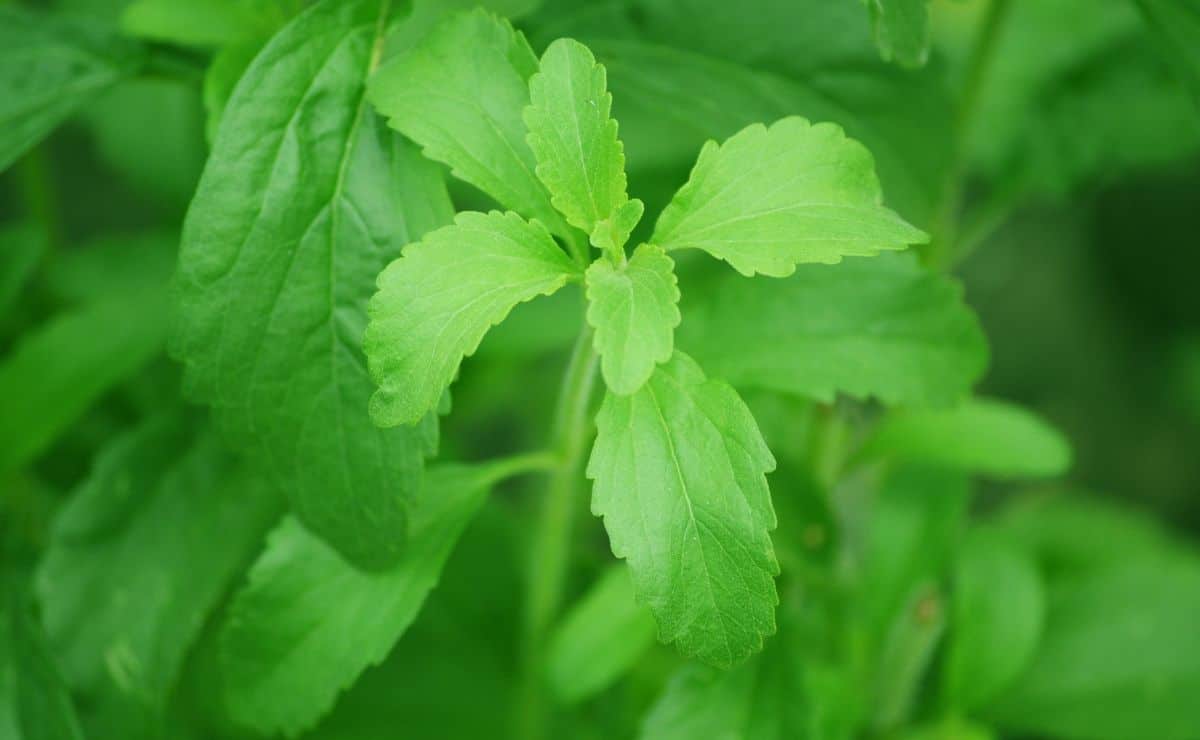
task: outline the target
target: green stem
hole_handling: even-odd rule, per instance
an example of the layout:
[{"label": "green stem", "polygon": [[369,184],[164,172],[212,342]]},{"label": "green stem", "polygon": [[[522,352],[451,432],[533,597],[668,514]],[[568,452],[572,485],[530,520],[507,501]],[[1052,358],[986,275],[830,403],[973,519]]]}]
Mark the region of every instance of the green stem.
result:
[{"label": "green stem", "polygon": [[970,152],[970,144],[997,44],[1007,16],[1011,8],[1011,0],[992,0],[984,17],[969,59],[955,117],[951,160],[944,183],[941,203],[931,228],[931,240],[924,255],[926,264],[935,268],[945,267],[953,258],[953,248],[956,238],[958,216],[964,198]]},{"label": "green stem", "polygon": [[545,472],[557,470],[562,464],[561,457],[554,451],[537,451],[535,452],[525,453],[497,460],[492,463],[491,474],[496,482],[521,475],[537,472]]},{"label": "green stem", "polygon": [[591,329],[586,326],[577,339],[564,379],[555,416],[553,434],[559,465],[550,475],[533,538],[522,640],[522,691],[519,720],[519,737],[536,740],[545,736],[545,703],[543,675],[545,640],[559,609],[569,564],[569,550],[572,521],[580,493],[581,469],[591,432],[589,415],[597,371],[597,356],[594,350]]}]

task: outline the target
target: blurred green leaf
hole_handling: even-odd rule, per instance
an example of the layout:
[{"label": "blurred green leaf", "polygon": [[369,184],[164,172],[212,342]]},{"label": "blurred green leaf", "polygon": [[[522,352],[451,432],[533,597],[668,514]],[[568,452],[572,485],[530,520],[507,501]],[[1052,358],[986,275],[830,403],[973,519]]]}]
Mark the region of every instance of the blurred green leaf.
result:
[{"label": "blurred green leaf", "polygon": [[161,286],[92,301],[63,313],[25,335],[0,365],[0,472],[9,471],[32,461],[112,386],[126,379],[162,350],[166,327],[166,297]]},{"label": "blurred green leaf", "polygon": [[0,316],[6,316],[19,299],[22,290],[37,266],[47,247],[47,236],[43,230],[30,224],[21,224],[0,229]]},{"label": "blurred green leaf", "polygon": [[8,6],[0,6],[0,171],[7,169],[17,158],[100,92],[133,73],[142,59],[137,49],[97,24],[52,17]]},{"label": "blurred green leaf", "polygon": [[983,374],[988,356],[986,341],[974,313],[963,303],[960,287],[950,279],[925,271],[911,255],[883,255],[868,259],[852,259],[835,266],[803,266],[787,279],[766,281],[723,276],[716,285],[684,285],[683,316],[678,342],[715,375],[738,386],[764,388],[829,401],[839,392],[862,398],[876,397],[888,404],[943,404],[960,399]]},{"label": "blurred green leaf", "polygon": [[109,445],[98,457],[91,474],[59,514],[36,581],[50,640],[72,687],[93,699],[114,699],[148,715],[150,724],[163,712],[185,654],[209,614],[256,551],[265,532],[281,513],[282,499],[227,453],[205,423],[177,410],[154,418]]},{"label": "blurred green leaf", "polygon": [[1135,0],[1147,19],[1159,34],[1161,39],[1166,41],[1179,67],[1179,74],[1191,84],[1196,101],[1200,104],[1200,2],[1196,0]]},{"label": "blurred green leaf", "polygon": [[875,39],[883,58],[910,67],[918,67],[926,63],[929,53],[930,36],[928,0],[865,0],[871,16]]},{"label": "blurred green leaf", "polygon": [[483,503],[490,487],[504,474],[501,465],[471,467],[446,465],[430,468],[413,510],[412,533],[400,562],[386,571],[366,572],[356,569],[290,517],[270,535],[265,552],[251,570],[248,583],[235,597],[223,627],[222,646],[226,700],[232,716],[242,724],[265,733],[282,731],[291,735],[311,726],[331,708],[338,694],[355,681],[365,668],[382,661],[417,615],[463,529]]},{"label": "blurred green leaf", "polygon": [[302,7],[302,0],[136,0],[124,9],[121,22],[124,31],[132,35],[169,43],[199,46],[217,46],[244,41],[268,35]]},{"label": "blurred green leaf", "polygon": [[46,637],[32,610],[32,604],[20,586],[11,586],[14,593],[8,600],[8,614],[0,614],[8,617],[10,642],[9,646],[15,671],[14,690],[17,726],[21,740],[84,740],[72,701],[56,663],[55,656],[47,645]]},{"label": "blurred green leaf", "polygon": [[44,288],[55,300],[70,307],[104,299],[109,295],[138,294],[164,288],[169,282],[175,263],[179,234],[167,232],[147,232],[139,234],[108,236],[75,247],[59,249],[47,262],[44,274]]},{"label": "blurred green leaf", "polygon": [[538,61],[522,34],[513,30],[509,23],[481,9],[445,20],[414,48],[399,55],[381,67],[370,82],[370,100],[391,125],[421,146],[425,156],[450,166],[452,174],[495,198],[497,202],[525,217],[538,219],[553,232],[562,235],[570,233],[535,173],[535,156],[526,141],[526,127],[521,114],[529,102],[528,79],[538,70]]},{"label": "blurred green leaf", "polygon": [[1015,405],[988,399],[970,399],[953,408],[897,411],[885,417],[859,453],[867,458],[887,458],[1001,477],[1036,477],[1061,475],[1070,467],[1071,455],[1069,443],[1059,432],[1033,413]]},{"label": "blurred green leaf", "polygon": [[1062,196],[1084,186],[1125,173],[1163,166],[1200,152],[1200,120],[1188,93],[1163,62],[1134,5],[1128,0],[1043,0],[1039,2],[1012,2],[1005,18],[981,96],[973,139],[975,159],[983,174],[995,181],[1013,181],[1020,192],[1040,196]]},{"label": "blurred green leaf", "polygon": [[985,711],[1003,730],[1045,735],[1072,740],[1191,740],[1200,722],[1200,631],[1196,627],[1196,615],[1200,613],[1200,560],[1192,558],[1167,561],[1120,564],[1049,583],[1046,629],[1033,660],[1015,684]]},{"label": "blurred green leaf", "polygon": [[548,642],[548,679],[555,692],[564,702],[575,702],[585,699],[606,688],[622,676],[655,643],[655,621],[647,608],[635,602],[634,587],[627,568],[623,564],[608,567],[589,590],[565,615]]},{"label": "blurred green leaf", "polygon": [[1004,538],[978,530],[967,538],[959,554],[954,575],[949,637],[943,669],[943,693],[950,706],[961,712],[974,710],[1008,686],[1028,664],[1037,647],[1044,621],[1046,597],[1041,577],[1033,561]]},{"label": "blurred green leaf", "polygon": [[228,45],[215,53],[205,73],[202,93],[206,116],[205,130],[206,138],[210,145],[215,142],[219,125],[229,100],[239,80],[263,47],[264,40],[257,39]]},{"label": "blurred green leaf", "polygon": [[[205,172],[185,223],[176,286],[176,321],[171,337],[173,354],[185,362],[188,393],[215,406],[221,426],[244,451],[269,462],[272,480],[288,494],[298,518],[360,565],[382,567],[399,559],[406,529],[406,503],[419,487],[423,459],[433,446],[434,418],[415,428],[380,430],[372,425],[366,410],[372,388],[361,347],[368,299],[380,270],[409,242],[450,219],[450,207],[439,172],[384,126],[365,103],[364,80],[386,24],[377,2],[327,0],[311,7],[281,30],[251,64],[229,102]],[[263,96],[282,104],[262,106]]]}]

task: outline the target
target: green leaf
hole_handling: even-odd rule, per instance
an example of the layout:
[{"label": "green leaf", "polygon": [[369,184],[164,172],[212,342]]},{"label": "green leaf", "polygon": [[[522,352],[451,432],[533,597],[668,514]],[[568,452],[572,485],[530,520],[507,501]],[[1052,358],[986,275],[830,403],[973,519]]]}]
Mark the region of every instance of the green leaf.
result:
[{"label": "green leaf", "polygon": [[4,411],[4,423],[0,425],[0,473],[27,464],[43,452],[111,387],[129,377],[162,350],[166,330],[164,293],[160,287],[87,303],[60,315],[27,333],[0,365],[0,406]]},{"label": "green leaf", "polygon": [[430,468],[413,510],[411,537],[402,559],[390,570],[368,573],[350,566],[332,549],[289,518],[270,535],[266,551],[251,570],[248,584],[236,595],[223,628],[222,645],[226,701],[234,719],[264,733],[281,731],[291,735],[314,724],[333,704],[338,693],[350,685],[366,667],[380,662],[416,617],[461,532],[485,501],[488,488],[504,475],[501,465],[470,467],[445,465]]},{"label": "green leaf", "polygon": [[615,566],[609,568],[580,600],[564,616],[548,643],[548,679],[557,696],[565,702],[577,702],[598,693],[615,682],[654,644],[655,624],[652,616],[645,608],[635,602],[634,588],[627,567]]},{"label": "green leaf", "polygon": [[1046,627],[1034,659],[1018,680],[984,715],[1008,732],[1058,737],[1073,740],[1190,740],[1200,723],[1200,630],[1196,630],[1196,615],[1200,613],[1200,560],[1192,558],[1168,561],[1125,564],[1050,583]]},{"label": "green leaf", "polygon": [[18,225],[0,229],[0,316],[7,316],[17,302],[26,282],[34,271],[47,246],[47,236],[43,230],[32,225]]},{"label": "green leaf", "polygon": [[156,417],[110,444],[99,456],[91,473],[58,516],[36,581],[49,639],[73,688],[94,699],[114,699],[152,714],[163,712],[186,653],[211,612],[260,545],[262,537],[282,511],[280,496],[240,465],[221,446],[215,434],[181,412]]},{"label": "green leaf", "polygon": [[999,536],[977,532],[966,540],[958,556],[951,607],[951,626],[942,676],[944,694],[950,705],[964,712],[976,709],[1008,686],[1024,669],[1034,654],[1044,622],[1045,594],[1041,577],[1034,562],[1025,554]]},{"label": "green leaf", "polygon": [[1071,464],[1071,448],[1062,434],[1031,412],[1007,402],[985,399],[971,399],[953,408],[897,411],[885,417],[859,453],[867,458],[889,458],[1001,477],[1041,477],[1062,475]]},{"label": "green leaf", "polygon": [[710,141],[701,152],[689,180],[659,217],[652,241],[666,249],[698,248],[726,261],[744,275],[763,274],[780,278],[792,274],[799,263],[837,263],[845,256],[868,256],[926,240],[926,236],[881,205],[882,197],[871,154],[834,124],[812,124],[801,117],[788,117],[768,127],[761,124],[749,126],[720,145]]},{"label": "green leaf", "polygon": [[179,236],[177,232],[159,232],[149,231],[133,236],[118,236],[101,238],[75,248],[59,250],[47,263],[42,277],[45,290],[54,300],[67,305],[78,306],[105,299],[110,296],[146,294],[167,285],[175,268]]},{"label": "green leaf", "polygon": [[675,327],[680,323],[681,317],[677,304],[680,296],[672,259],[660,248],[648,244],[638,247],[629,263],[616,267],[607,259],[596,260],[585,273],[588,303],[587,321],[596,331],[594,344],[601,357],[601,368],[608,387],[616,393],[626,395],[634,392],[648,380],[657,364],[668,361],[673,353]]},{"label": "green leaf", "polygon": [[210,146],[216,139],[218,128],[226,107],[238,82],[263,47],[264,41],[259,39],[227,45],[216,53],[205,72],[203,83],[203,100],[206,113],[205,132]]},{"label": "green leaf", "polygon": [[870,13],[876,42],[883,58],[908,67],[918,67],[924,65],[929,56],[930,32],[928,0],[866,0]]},{"label": "green leaf", "polygon": [[411,246],[378,277],[379,290],[370,303],[365,345],[372,375],[379,387],[370,400],[371,415],[382,427],[414,423],[434,408],[453,379],[463,358],[473,353],[490,327],[501,322],[518,303],[555,292],[579,273],[577,268],[539,222],[526,222],[515,213],[458,213],[454,224],[428,234],[422,241]]},{"label": "green leaf", "polygon": [[122,30],[131,35],[168,43],[198,46],[216,46],[243,41],[270,34],[301,6],[297,0],[137,0],[125,8],[121,20]]},{"label": "green leaf", "polygon": [[888,404],[947,404],[961,399],[984,372],[988,359],[987,341],[973,312],[963,303],[961,288],[953,280],[924,270],[911,255],[882,255],[871,259],[852,259],[835,266],[803,266],[787,279],[763,283],[734,276],[721,276],[718,284],[685,291],[678,343],[714,374],[740,387],[755,387],[800,395],[828,402],[839,392],[862,398],[875,397]]},{"label": "green leaf", "polygon": [[[825,0],[810,0],[792,3],[771,3],[767,12],[795,13],[793,20],[776,24],[788,46],[778,57],[789,66],[791,78],[729,62],[739,50],[751,53],[762,49],[760,28],[734,51],[724,45],[710,56],[638,42],[595,40],[590,45],[606,67],[617,119],[621,122],[629,173],[637,183],[638,173],[668,171],[689,166],[707,139],[725,139],[750,124],[799,114],[813,121],[828,121],[842,126],[850,137],[863,143],[873,156],[887,201],[905,218],[921,226],[930,222],[939,204],[950,163],[952,107],[943,77],[930,68],[914,74],[880,62],[863,26],[864,48],[828,61],[798,62],[828,40],[852,36],[845,24],[811,22],[849,13],[851,21],[864,14],[850,2],[830,4]],[[729,41],[729,27],[749,14],[743,6],[719,2],[716,8],[704,7],[702,18],[724,15],[721,26],[692,23],[685,46],[692,48],[701,27]],[[699,0],[701,5],[713,6],[712,0]]]},{"label": "green leaf", "polygon": [[491,195],[498,203],[527,217],[540,220],[553,232],[564,236],[569,232],[535,173],[536,162],[527,142],[522,112],[529,102],[528,80],[537,70],[537,59],[522,35],[507,22],[481,9],[452,17],[439,25],[419,45],[385,64],[370,81],[370,100],[395,129],[419,144],[427,157],[449,165],[453,175]]},{"label": "green leaf", "polygon": [[186,387],[192,397],[213,404],[222,427],[244,451],[268,462],[273,483],[287,492],[298,518],[360,567],[381,568],[399,559],[406,529],[406,502],[415,494],[436,423],[431,417],[420,427],[384,431],[373,427],[366,410],[372,387],[361,346],[368,300],[379,272],[409,242],[450,219],[451,207],[439,172],[410,146],[384,127],[365,103],[364,78],[383,41],[386,20],[377,2],[324,0],[303,13],[279,32],[250,65],[230,100],[184,228],[176,290],[176,318],[171,351],[186,364]]},{"label": "green leaf", "polygon": [[93,24],[50,17],[9,6],[0,7],[0,171],[7,169],[15,160],[101,91],[132,74],[140,62],[138,49]]},{"label": "green leaf", "polygon": [[[607,91],[605,70],[585,46],[571,39],[561,39],[549,45],[540,62],[540,71],[529,80],[531,104],[524,111],[523,118],[528,130],[527,141],[537,160],[536,173],[551,194],[553,204],[571,225],[591,234],[599,222],[610,220],[627,201],[624,148],[618,138],[618,123],[610,117],[612,97]],[[623,241],[615,245],[618,250],[625,245]]]},{"label": "green leaf", "polygon": [[9,647],[15,671],[14,690],[16,720],[21,740],[83,740],[83,735],[69,694],[41,626],[37,621],[22,587],[12,586],[13,596],[9,599],[7,616],[0,612],[0,617],[8,616],[8,630],[11,640]]},{"label": "green leaf", "polygon": [[1140,9],[1162,40],[1166,42],[1176,61],[1180,73],[1191,85],[1194,97],[1200,103],[1200,3],[1196,0],[1136,0]]},{"label": "green leaf", "polygon": [[615,556],[628,560],[639,601],[653,611],[662,641],[675,643],[682,653],[719,667],[730,667],[761,649],[764,637],[775,631],[774,607],[778,601],[773,578],[779,571],[768,532],[776,525],[765,475],[776,465],[748,409],[730,386],[707,378],[692,359],[678,352],[638,392],[627,397],[608,393],[597,417],[598,435],[586,473],[595,483],[591,510],[604,520]]}]

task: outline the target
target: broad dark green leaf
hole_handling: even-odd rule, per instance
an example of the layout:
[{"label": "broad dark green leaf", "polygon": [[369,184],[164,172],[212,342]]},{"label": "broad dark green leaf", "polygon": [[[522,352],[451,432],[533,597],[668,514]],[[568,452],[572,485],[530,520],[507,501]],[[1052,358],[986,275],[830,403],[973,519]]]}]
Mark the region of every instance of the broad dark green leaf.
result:
[{"label": "broad dark green leaf", "polygon": [[539,62],[523,36],[503,20],[483,10],[457,15],[438,25],[423,42],[385,64],[371,80],[370,102],[389,119],[389,124],[419,144],[427,157],[448,164],[455,176],[487,193],[503,206],[542,223],[555,233],[568,234],[564,221],[551,204],[550,197],[535,174],[535,157],[527,142],[522,113],[529,102],[528,80],[537,70]]},{"label": "broad dark green leaf", "polygon": [[787,117],[768,126],[755,123],[720,144],[711,141],[704,146],[689,179],[659,217],[651,241],[667,250],[696,248],[728,262],[742,274],[782,277],[792,274],[799,263],[837,263],[847,256],[869,256],[927,240],[927,236],[882,206],[882,194],[870,153],[835,124],[812,124],[801,117]]},{"label": "broad dark green leaf", "polygon": [[47,323],[28,332],[0,364],[0,471],[9,471],[30,462],[49,447],[55,439],[111,387],[131,376],[162,350],[166,329],[166,300],[161,285],[111,297],[95,300],[56,316]]},{"label": "broad dark green leaf", "polygon": [[115,700],[152,714],[163,712],[186,652],[211,611],[259,546],[262,537],[283,510],[280,495],[236,462],[207,426],[178,410],[152,419],[113,443],[99,455],[92,472],[58,516],[36,582],[50,641],[72,687],[89,697]]},{"label": "broad dark green leaf", "polygon": [[449,219],[451,208],[438,171],[378,120],[365,101],[364,79],[380,49],[387,20],[377,2],[325,0],[303,13],[277,34],[246,71],[229,102],[207,167],[185,223],[177,283],[172,352],[186,364],[186,384],[192,396],[212,404],[222,425],[242,448],[269,463],[272,480],[288,493],[298,518],[362,567],[383,567],[399,559],[406,529],[406,504],[419,486],[424,456],[430,451],[435,421],[431,416],[419,427],[380,431],[372,425],[366,409],[372,388],[361,347],[368,298],[380,269],[399,254],[402,246]]},{"label": "broad dark green leaf", "polygon": [[674,262],[663,250],[653,245],[640,245],[629,261],[616,267],[607,259],[596,260],[588,269],[585,277],[588,302],[587,321],[595,330],[594,344],[601,358],[601,368],[607,387],[618,394],[628,394],[637,390],[648,380],[657,364],[669,361],[674,349],[674,331],[682,318],[677,305],[680,295],[674,271]]},{"label": "broad dark green leaf", "polygon": [[925,65],[929,52],[930,36],[928,0],[866,0],[873,24],[875,40],[884,59],[910,67]]},{"label": "broad dark green leaf", "polygon": [[365,347],[372,377],[379,386],[369,403],[372,418],[382,426],[412,424],[435,408],[453,379],[464,357],[473,354],[489,328],[502,321],[517,304],[554,292],[580,274],[577,267],[538,221],[527,222],[513,212],[461,212],[452,225],[436,230],[409,248],[378,277],[379,290],[369,303],[370,322],[366,330]]},{"label": "broad dark green leaf", "polygon": [[1063,435],[1035,414],[1015,405],[988,399],[970,399],[951,409],[900,410],[886,416],[862,449],[863,456],[888,458],[1006,478],[1057,476],[1066,472],[1071,463],[1071,447]]},{"label": "broad dark green leaf", "polygon": [[744,402],[723,382],[708,379],[692,359],[678,352],[639,391],[627,397],[608,393],[596,419],[598,434],[586,474],[595,482],[591,510],[604,520],[614,555],[628,561],[639,601],[654,613],[662,642],[675,643],[682,653],[720,667],[730,667],[761,649],[764,637],[775,632],[774,608],[778,600],[774,582],[778,568],[769,534],[776,521],[765,476],[776,464]]},{"label": "broad dark green leaf", "polygon": [[564,701],[573,702],[585,699],[608,687],[632,666],[655,642],[655,624],[650,611],[635,602],[634,588],[627,567],[614,566],[605,571],[587,593],[564,616],[561,623],[550,638],[548,652],[548,679],[555,693]]},{"label": "broad dark green leaf", "polygon": [[0,611],[0,617],[7,617],[14,678],[14,691],[16,723],[20,740],[84,740],[72,701],[41,626],[38,622],[22,589],[14,587],[17,594],[9,600],[7,615]]},{"label": "broad dark green leaf", "polygon": [[462,530],[484,502],[490,486],[505,475],[502,464],[471,467],[448,465],[430,468],[414,506],[411,536],[402,559],[388,571],[365,572],[352,567],[331,548],[289,518],[270,535],[266,551],[251,570],[248,584],[236,595],[223,628],[222,649],[226,702],[234,719],[260,731],[293,734],[314,724],[333,704],[337,696],[368,667],[381,661],[416,617]]},{"label": "broad dark green leaf", "polygon": [[678,332],[678,344],[694,355],[710,372],[738,386],[764,388],[830,401],[840,392],[861,398],[875,397],[889,404],[945,404],[961,399],[982,375],[988,360],[987,343],[974,313],[964,304],[960,288],[953,280],[925,271],[911,255],[882,255],[868,259],[852,259],[835,266],[803,266],[785,280],[752,281],[736,276],[722,276],[719,283],[684,290],[683,321]]},{"label": "broad dark green leaf", "polygon": [[1036,650],[1044,621],[1045,597],[1042,579],[1032,559],[1001,537],[991,533],[976,532],[967,539],[958,556],[953,584],[949,637],[943,669],[943,692],[948,704],[965,712],[976,708],[1007,687],[1027,665]]},{"label": "broad dark green leaf", "polygon": [[1192,740],[1200,723],[1200,635],[1195,616],[1200,613],[1200,560],[1193,558],[1122,564],[1049,583],[1046,628],[1033,660],[1011,688],[985,710],[985,715],[1004,730],[1075,740]]},{"label": "broad dark green leaf", "polygon": [[33,272],[46,248],[47,238],[43,230],[31,225],[18,225],[0,229],[0,316],[6,316],[17,301],[26,282]]},{"label": "broad dark green leaf", "polygon": [[0,10],[0,172],[8,168],[16,159],[97,94],[135,71],[141,58],[137,49],[96,24],[50,17],[11,6],[2,6]]}]

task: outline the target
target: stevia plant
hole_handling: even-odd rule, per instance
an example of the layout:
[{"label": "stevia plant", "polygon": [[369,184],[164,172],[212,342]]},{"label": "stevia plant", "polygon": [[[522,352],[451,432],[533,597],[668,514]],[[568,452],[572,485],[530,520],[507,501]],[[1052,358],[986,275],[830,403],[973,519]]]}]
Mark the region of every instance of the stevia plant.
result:
[{"label": "stevia plant", "polygon": [[[935,5],[924,0],[612,0],[411,0],[68,0],[0,5],[0,170],[0,191],[21,196],[0,212],[0,740],[462,737],[808,740],[973,740],[1033,736],[1070,740],[1194,740],[1200,675],[1200,569],[1193,546],[1146,516],[1073,493],[1019,485],[1064,474],[1073,454],[1060,432],[1020,405],[975,394],[990,357],[982,326],[950,271],[1020,204],[1200,153],[1194,106],[1196,10],[1164,0],[997,0]],[[156,216],[122,190],[179,206]],[[66,248],[79,232],[108,234],[85,249]],[[1022,281],[1047,268],[1026,259]]]}]

